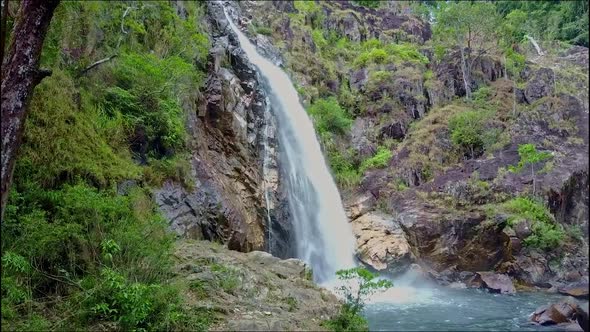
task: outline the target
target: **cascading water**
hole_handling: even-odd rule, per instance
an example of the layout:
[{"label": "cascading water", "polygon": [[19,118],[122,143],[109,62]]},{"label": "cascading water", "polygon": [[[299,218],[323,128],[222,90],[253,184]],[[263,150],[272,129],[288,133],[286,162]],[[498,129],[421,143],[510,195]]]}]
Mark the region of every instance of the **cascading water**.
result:
[{"label": "cascading water", "polygon": [[312,267],[316,281],[327,282],[334,278],[337,270],[355,266],[354,259],[355,242],[351,227],[344,212],[340,195],[326,164],[312,123],[306,112],[300,103],[298,94],[286,73],[277,66],[259,54],[254,46],[225,13],[231,27],[238,37],[238,41],[252,64],[256,66],[265,84],[278,124],[279,142],[283,150],[281,166],[285,179],[295,238],[297,256]]},{"label": "cascading water", "polygon": [[265,122],[263,143],[264,149],[263,169],[264,189],[264,195],[266,207],[267,217],[268,248],[268,253],[272,254],[272,220],[270,214],[271,207],[270,206],[270,197],[269,188],[270,186],[267,180],[268,178],[268,165],[270,161],[269,150],[269,139],[271,126],[270,125],[270,102],[267,97],[264,118]]}]

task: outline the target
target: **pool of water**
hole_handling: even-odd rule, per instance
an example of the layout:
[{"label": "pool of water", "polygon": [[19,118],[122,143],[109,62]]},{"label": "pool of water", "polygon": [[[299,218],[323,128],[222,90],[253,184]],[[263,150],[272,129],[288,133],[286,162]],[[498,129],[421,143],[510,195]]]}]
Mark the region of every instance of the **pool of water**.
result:
[{"label": "pool of water", "polygon": [[[429,286],[419,287],[402,286],[391,289],[384,293],[375,294],[369,301],[365,309],[365,315],[369,322],[370,331],[545,331],[556,330],[555,327],[546,327],[533,325],[528,322],[528,318],[539,306],[559,301],[565,297],[558,294],[538,293],[519,293],[512,295],[493,294],[484,290],[470,289],[453,289]],[[577,301],[587,310],[588,302]]]}]

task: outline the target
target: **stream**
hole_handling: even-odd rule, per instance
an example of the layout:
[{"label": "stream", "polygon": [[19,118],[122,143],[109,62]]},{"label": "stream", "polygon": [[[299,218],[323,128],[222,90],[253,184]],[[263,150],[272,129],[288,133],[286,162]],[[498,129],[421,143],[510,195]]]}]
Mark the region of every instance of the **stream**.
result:
[{"label": "stream", "polygon": [[[538,307],[565,299],[564,295],[535,292],[524,292],[513,295],[495,294],[490,293],[485,290],[471,289],[454,289],[438,287],[429,288],[406,288],[402,287],[383,294],[376,294],[365,308],[365,316],[368,320],[370,331],[559,331],[555,326],[540,326],[531,324],[527,319]],[[588,301],[577,301],[584,308],[588,311]]]}]

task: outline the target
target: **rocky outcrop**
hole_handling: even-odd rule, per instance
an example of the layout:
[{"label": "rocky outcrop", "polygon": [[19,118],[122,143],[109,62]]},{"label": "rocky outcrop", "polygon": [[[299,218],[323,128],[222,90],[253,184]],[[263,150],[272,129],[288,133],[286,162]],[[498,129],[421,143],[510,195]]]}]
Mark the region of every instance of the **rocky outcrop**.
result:
[{"label": "rocky outcrop", "polygon": [[554,91],[555,83],[555,74],[551,69],[547,68],[541,68],[540,70],[536,71],[534,75],[527,85],[524,91],[524,95],[527,103],[532,103],[541,98],[552,95]]},{"label": "rocky outcrop", "polygon": [[528,318],[534,323],[544,325],[556,325],[568,331],[582,331],[586,332],[589,330],[588,325],[588,313],[582,309],[579,305],[572,300],[568,299],[557,303],[540,307]]},{"label": "rocky outcrop", "polygon": [[[268,109],[267,100],[255,69],[238,45],[237,37],[229,26],[220,3],[208,2],[207,6],[210,35],[214,36],[208,60],[208,74],[197,109],[188,109],[189,148],[193,152],[190,159],[195,189],[189,192],[176,184],[168,183],[155,192],[155,199],[175,232],[182,237],[223,241],[231,249],[243,251],[260,250],[274,247],[278,254],[289,256],[288,237],[271,245],[268,235],[273,232],[267,220],[276,221],[278,215],[286,215],[278,209],[286,205],[277,203],[282,198],[276,159],[278,155],[277,141],[273,134],[275,121]],[[266,38],[261,36],[255,41],[279,62],[281,58]],[[286,231],[279,225],[274,227],[274,232]],[[268,204],[265,197],[265,190],[270,198]]]},{"label": "rocky outcrop", "polygon": [[215,323],[208,329],[214,331],[233,331],[322,330],[321,322],[334,316],[337,312],[340,302],[330,291],[319,287],[311,281],[312,273],[305,263],[296,259],[283,260],[264,252],[256,251],[245,253],[228,250],[217,244],[205,241],[178,241],[175,251],[176,262],[174,270],[176,283],[186,286],[184,294],[187,307],[216,312]]}]

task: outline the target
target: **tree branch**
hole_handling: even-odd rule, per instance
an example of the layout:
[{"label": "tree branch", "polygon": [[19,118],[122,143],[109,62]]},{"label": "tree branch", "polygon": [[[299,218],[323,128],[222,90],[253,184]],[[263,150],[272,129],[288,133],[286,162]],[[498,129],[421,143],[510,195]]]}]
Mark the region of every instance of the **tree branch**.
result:
[{"label": "tree branch", "polygon": [[117,54],[115,54],[111,56],[97,61],[83,69],[78,75],[78,77],[79,77],[85,74],[85,73],[101,64],[109,61],[117,56]]}]

